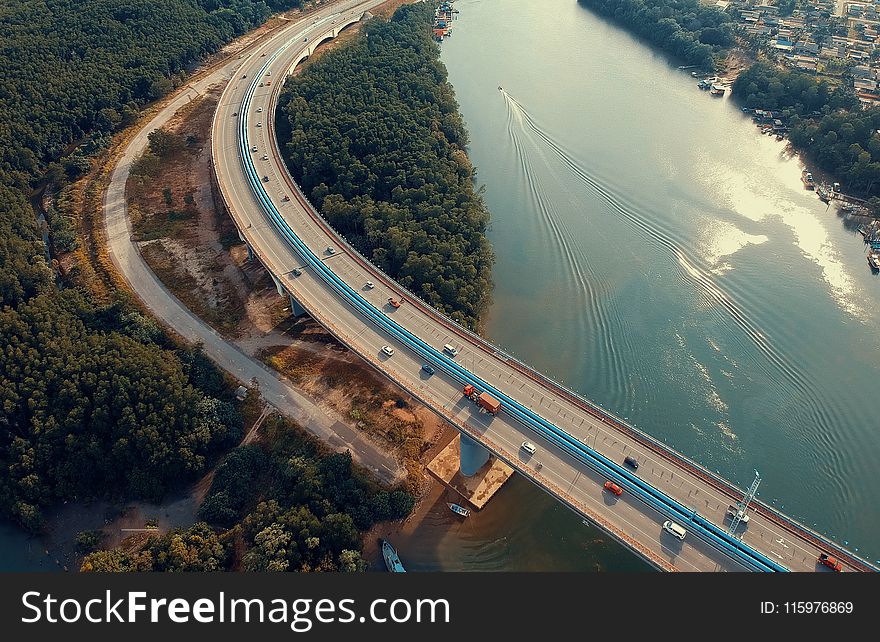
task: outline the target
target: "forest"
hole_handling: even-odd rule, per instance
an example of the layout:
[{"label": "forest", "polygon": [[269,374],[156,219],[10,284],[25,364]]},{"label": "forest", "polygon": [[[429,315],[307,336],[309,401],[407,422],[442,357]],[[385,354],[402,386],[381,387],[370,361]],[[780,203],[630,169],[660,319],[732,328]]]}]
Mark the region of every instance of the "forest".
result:
[{"label": "forest", "polygon": [[276,415],[267,419],[262,429],[266,437],[258,444],[238,447],[231,452],[218,467],[199,515],[202,521],[187,529],[179,529],[148,541],[133,550],[97,550],[84,557],[81,568],[85,571],[204,571],[227,570],[270,571],[362,571],[366,566],[360,555],[362,532],[378,521],[403,518],[412,510],[414,498],[405,492],[383,490],[363,477],[353,466],[350,453],[332,453]]},{"label": "forest", "polygon": [[179,346],[123,297],[109,303],[92,302],[88,294],[59,281],[49,264],[29,198],[35,187],[49,183],[56,189],[90,167],[90,156],[108,142],[108,135],[134,122],[140,106],[167,93],[196,62],[264,19],[272,11],[302,4],[299,0],[22,0],[4,3],[0,18],[0,54],[4,69],[0,82],[0,331],[0,512],[33,531],[43,528],[43,509],[56,502],[107,496],[158,499],[172,486],[192,479],[240,438],[243,421],[230,401],[229,384],[199,350]]},{"label": "forest", "polygon": [[789,141],[794,148],[805,153],[807,157],[842,183],[846,191],[872,197],[880,197],[880,108],[863,110],[851,89],[845,86],[832,84],[811,74],[783,69],[764,63],[757,63],[740,75],[733,87],[733,96],[746,107],[780,111],[789,128]]},{"label": "forest", "polygon": [[702,3],[698,0],[578,0],[579,4],[620,24],[660,49],[688,65],[694,65],[707,72],[715,70],[715,56],[734,43],[731,17],[713,6]]},{"label": "forest", "polygon": [[278,130],[290,171],[326,220],[370,260],[430,304],[470,327],[476,326],[490,299],[493,255],[485,234],[490,216],[474,183],[475,172],[466,155],[467,136],[454,94],[430,31],[432,8],[428,3],[401,7],[388,22],[375,19],[366,24],[364,36],[326,54],[285,85],[279,105]]}]

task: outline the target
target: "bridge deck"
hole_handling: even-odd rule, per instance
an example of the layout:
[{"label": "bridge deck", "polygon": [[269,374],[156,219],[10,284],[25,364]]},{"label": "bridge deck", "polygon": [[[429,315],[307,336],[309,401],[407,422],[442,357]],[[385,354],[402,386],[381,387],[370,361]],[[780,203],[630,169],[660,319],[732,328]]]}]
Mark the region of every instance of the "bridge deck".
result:
[{"label": "bridge deck", "polygon": [[[541,487],[595,523],[660,568],[683,570],[743,570],[743,565],[692,533],[682,543],[662,531],[661,524],[667,518],[626,491],[619,499],[602,490],[605,477],[504,412],[495,418],[477,412],[476,406],[462,396],[460,383],[441,370],[429,378],[420,368],[425,359],[369,321],[310,268],[297,277],[290,272],[305,263],[267,218],[242,167],[239,152],[239,118],[231,116],[241,108],[254,76],[269,59],[274,86],[254,88],[251,113],[245,113],[248,141],[259,149],[252,156],[258,175],[270,178],[261,185],[286,223],[314,254],[377,309],[402,327],[438,349],[448,342],[461,348],[455,362],[534,412],[618,464],[629,454],[639,459],[638,476],[720,526],[728,505],[737,499],[735,488],[606,414],[428,308],[374,268],[333,233],[300,196],[278,155],[271,118],[283,75],[308,52],[305,48],[354,19],[381,0],[336,4],[337,13],[314,24],[295,23],[254,52],[241,68],[248,78],[237,77],[226,88],[216,113],[213,134],[214,171],[229,212],[262,263],[314,318],[386,376],[416,396],[446,420],[470,434]],[[830,551],[840,555],[849,570],[867,570],[866,563],[788,523],[768,507],[761,507],[744,530],[743,541],[794,571],[816,571],[819,552]],[[525,439],[537,444],[537,452],[530,457],[519,446]],[[390,296],[408,299],[398,310],[385,304]],[[391,345],[396,353],[390,358],[381,354],[382,345]],[[292,43],[273,60],[270,56],[287,42]],[[377,285],[371,291],[362,287],[369,279]],[[331,256],[324,251],[329,245],[338,251]]]}]

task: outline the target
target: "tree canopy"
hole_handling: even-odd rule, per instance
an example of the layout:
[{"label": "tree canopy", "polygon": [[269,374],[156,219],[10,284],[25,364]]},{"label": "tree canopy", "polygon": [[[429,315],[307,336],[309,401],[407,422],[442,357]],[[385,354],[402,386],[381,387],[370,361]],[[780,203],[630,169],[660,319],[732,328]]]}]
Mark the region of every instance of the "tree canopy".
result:
[{"label": "tree canopy", "polygon": [[[42,525],[41,509],[55,500],[120,495],[157,499],[172,485],[201,473],[210,456],[238,441],[242,420],[230,403],[226,380],[197,349],[183,349],[171,342],[156,324],[122,301],[100,306],[83,293],[58,282],[46,259],[46,251],[28,200],[32,186],[44,180],[58,185],[90,168],[90,156],[107,143],[109,134],[134,122],[140,106],[168,92],[192,65],[277,10],[301,5],[301,0],[24,0],[4,4],[0,14],[0,58],[4,62],[0,86],[0,337],[0,511],[34,530]],[[76,244],[71,230],[63,230],[66,248]]]},{"label": "tree canopy", "polygon": [[733,87],[733,96],[748,107],[780,111],[789,126],[789,139],[793,147],[803,152],[820,167],[840,180],[849,191],[872,197],[880,196],[880,108],[862,109],[857,98],[850,89],[803,72],[783,69],[764,63],[756,63],[739,76]]},{"label": "tree canopy", "polygon": [[436,44],[431,37],[432,6],[423,4],[400,7],[389,22],[375,19],[367,23],[364,36],[324,55],[301,75],[287,81],[280,102],[279,132],[289,169],[327,221],[378,266],[429,303],[467,325],[475,325],[490,296],[493,255],[485,235],[489,214],[474,184],[474,171],[465,153],[467,135]]}]

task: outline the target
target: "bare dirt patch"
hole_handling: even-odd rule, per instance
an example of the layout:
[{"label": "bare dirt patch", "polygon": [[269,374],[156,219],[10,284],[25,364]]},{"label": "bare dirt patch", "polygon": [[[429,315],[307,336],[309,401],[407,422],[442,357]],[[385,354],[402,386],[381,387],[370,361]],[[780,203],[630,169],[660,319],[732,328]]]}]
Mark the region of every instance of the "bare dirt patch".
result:
[{"label": "bare dirt patch", "polygon": [[428,453],[444,432],[444,423],[428,409],[366,365],[359,357],[337,342],[310,319],[303,318],[287,329],[287,337],[296,337],[288,345],[278,345],[265,348],[260,356],[268,365],[292,379],[295,384],[321,403],[355,422],[358,428],[363,430],[397,454],[405,462],[410,490],[418,495],[424,491],[426,480],[423,469]]},{"label": "bare dirt patch", "polygon": [[249,291],[265,289],[267,279],[263,271],[248,265],[246,249],[241,244],[232,224],[217,205],[210,174],[210,135],[211,123],[222,88],[218,86],[188,104],[171,120],[165,130],[175,136],[182,148],[151,164],[148,153],[139,162],[144,169],[132,174],[126,186],[134,238],[144,258],[161,280],[187,307],[227,336],[236,336],[251,326],[247,314],[252,310],[262,317],[268,301],[258,295],[253,303],[249,298]]}]

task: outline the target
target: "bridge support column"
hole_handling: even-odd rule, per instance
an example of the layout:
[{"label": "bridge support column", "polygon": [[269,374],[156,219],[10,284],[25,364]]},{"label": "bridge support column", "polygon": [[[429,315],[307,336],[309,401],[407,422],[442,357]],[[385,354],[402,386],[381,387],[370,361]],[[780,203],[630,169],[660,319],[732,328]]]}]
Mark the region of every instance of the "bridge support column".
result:
[{"label": "bridge support column", "polygon": [[460,456],[459,469],[461,474],[466,477],[472,476],[488,461],[489,455],[489,451],[469,436],[461,432],[460,439]]},{"label": "bridge support column", "polygon": [[279,296],[284,296],[286,293],[280,281],[270,272],[270,275],[276,287]]},{"label": "bridge support column", "polygon": [[248,254],[248,260],[253,261],[255,257],[253,250],[243,234],[240,229],[236,230],[241,241],[245,242],[247,248]]},{"label": "bridge support column", "polygon": [[294,317],[298,317],[307,314],[306,310],[305,310],[293,296],[289,294],[289,297],[291,313]]}]

